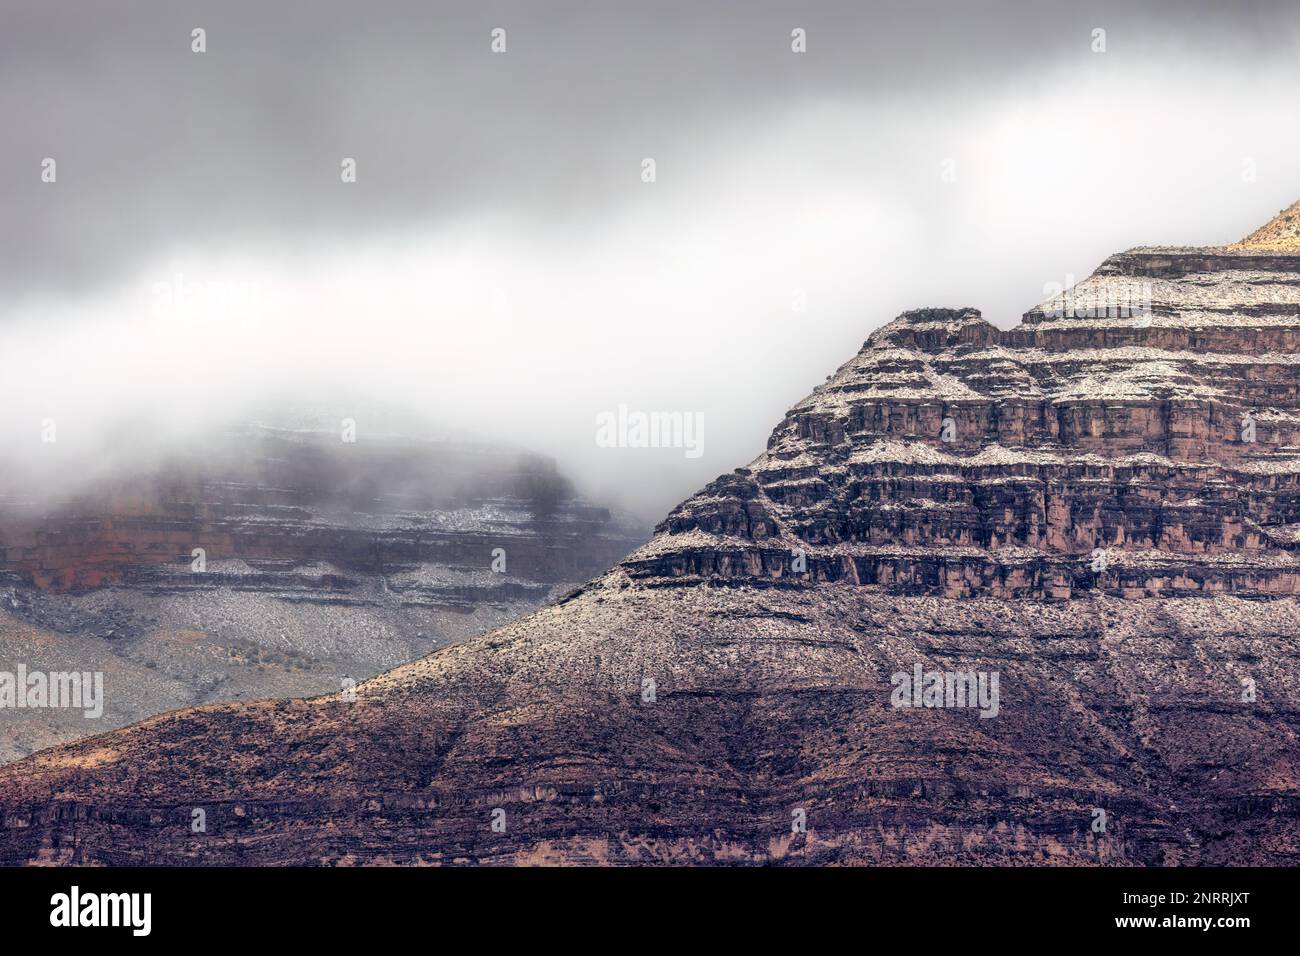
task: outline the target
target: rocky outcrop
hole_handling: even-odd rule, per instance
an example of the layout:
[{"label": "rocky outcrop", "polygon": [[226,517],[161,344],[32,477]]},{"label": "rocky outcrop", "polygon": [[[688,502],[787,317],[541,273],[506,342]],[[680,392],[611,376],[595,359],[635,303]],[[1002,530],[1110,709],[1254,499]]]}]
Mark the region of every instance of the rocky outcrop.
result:
[{"label": "rocky outcrop", "polygon": [[[599,579],[530,616],[372,679],[355,696],[194,708],[33,757],[0,772],[3,862],[192,863],[567,863],[1294,864],[1300,861],[1300,604],[1300,255],[1247,247],[1135,250],[1110,258],[1090,279],[1000,331],[970,309],[912,311],[873,333],[859,353],[786,415],[755,462],[715,481],[669,514],[652,540]],[[206,809],[207,832],[191,831],[193,809]]]}]

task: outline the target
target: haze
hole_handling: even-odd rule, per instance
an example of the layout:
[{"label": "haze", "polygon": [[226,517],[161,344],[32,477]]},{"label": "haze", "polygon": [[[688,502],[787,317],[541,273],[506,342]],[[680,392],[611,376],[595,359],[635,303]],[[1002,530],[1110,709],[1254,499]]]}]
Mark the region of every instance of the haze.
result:
[{"label": "haze", "polygon": [[[1044,296],[1044,287],[1084,278],[1110,253],[1139,244],[1206,244],[1236,240],[1300,196],[1294,99],[1300,67],[1300,8],[1283,2],[1242,5],[1228,14],[1195,4],[1036,5],[696,3],[140,3],[2,2],[0,9],[0,193],[8,227],[0,235],[0,461],[42,456],[41,421],[57,420],[62,454],[83,456],[88,477],[131,435],[177,439],[286,395],[411,407],[454,432],[549,453],[583,489],[652,521],[713,477],[752,460],[785,410],[855,352],[872,329],[908,307],[973,305],[1004,328]],[[703,415],[703,451],[596,447],[596,416],[619,407]],[[793,28],[807,30],[807,53],[791,52]],[[191,52],[193,28],[206,29],[207,53]],[[490,32],[506,29],[506,53],[492,54]],[[357,182],[340,181],[343,158],[356,159]],[[41,182],[44,158],[57,160],[57,182]],[[655,183],[642,181],[643,159],[655,159]],[[1105,29],[1106,52],[1093,52],[1096,28]]]}]

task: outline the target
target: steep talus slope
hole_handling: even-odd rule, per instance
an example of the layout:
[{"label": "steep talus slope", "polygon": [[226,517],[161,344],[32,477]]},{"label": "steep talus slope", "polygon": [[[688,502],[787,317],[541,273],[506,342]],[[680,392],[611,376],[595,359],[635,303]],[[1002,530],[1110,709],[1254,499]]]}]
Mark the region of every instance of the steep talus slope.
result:
[{"label": "steep talus slope", "polygon": [[1300,250],[1300,201],[1282,211],[1272,220],[1234,246],[1234,248],[1246,248],[1277,249],[1293,251]]},{"label": "steep talus slope", "polygon": [[[649,543],[588,586],[515,623],[381,675],[359,687],[356,695],[182,710],[0,769],[1,861],[137,863],[625,863],[634,862],[1234,864],[1300,862],[1300,348],[1300,255],[1228,248],[1137,249],[1111,258],[1083,284],[1002,332],[968,309],[910,312],[877,331],[854,358],[784,417],[758,460],[718,479],[672,512]],[[895,682],[916,669],[998,676],[997,713],[960,706],[896,707]],[[206,811],[206,831],[191,828],[195,808]]]}]

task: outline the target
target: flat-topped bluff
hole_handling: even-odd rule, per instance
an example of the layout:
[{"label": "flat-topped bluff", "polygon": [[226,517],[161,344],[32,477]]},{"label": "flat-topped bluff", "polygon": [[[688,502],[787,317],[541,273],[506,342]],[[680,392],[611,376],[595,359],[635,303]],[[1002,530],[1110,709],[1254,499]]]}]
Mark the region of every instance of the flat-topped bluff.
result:
[{"label": "flat-topped bluff", "polygon": [[[0,488],[0,577],[45,590],[78,591],[110,585],[180,591],[230,584],[273,589],[295,569],[328,565],[340,592],[347,589],[349,576],[384,576],[392,586],[430,603],[473,602],[473,587],[530,580],[539,595],[555,584],[577,582],[606,567],[644,539],[630,520],[582,499],[549,459],[506,447],[378,433],[348,446],[336,432],[255,424],[210,437],[202,452],[177,453],[148,468],[98,483],[95,488],[48,502],[31,487]],[[414,577],[427,566],[486,572],[476,582],[466,576],[466,598],[451,589],[422,588]],[[495,547],[507,550],[512,577],[487,574]],[[202,548],[212,573],[191,574],[194,548]]]},{"label": "flat-topped bluff", "polygon": [[[1132,251],[1112,258],[1090,279],[1001,332],[970,309],[913,311],[874,332],[860,352],[786,415],[755,462],[719,478],[673,511],[651,541],[601,577],[535,614],[362,683],[354,701],[333,697],[184,709],[0,769],[0,863],[561,863],[1294,864],[1300,861],[1300,567],[1300,405],[1295,346],[1300,329],[1300,258],[1218,248]],[[998,700],[978,712],[942,697],[911,707],[898,682],[917,672],[997,676]],[[191,831],[191,812],[206,810],[206,832]]]},{"label": "flat-topped bluff", "polygon": [[1300,254],[1278,255],[1233,249],[1135,250],[1110,258],[1091,278],[1029,312],[1017,327],[1000,331],[973,309],[925,309],[906,313],[873,333],[857,355],[790,412],[769,438],[767,453],[678,507],[659,528],[661,535],[624,563],[630,574],[646,581],[747,576],[759,582],[801,587],[823,580],[913,594],[1067,598],[1099,591],[1125,597],[1212,594],[1300,594]]}]

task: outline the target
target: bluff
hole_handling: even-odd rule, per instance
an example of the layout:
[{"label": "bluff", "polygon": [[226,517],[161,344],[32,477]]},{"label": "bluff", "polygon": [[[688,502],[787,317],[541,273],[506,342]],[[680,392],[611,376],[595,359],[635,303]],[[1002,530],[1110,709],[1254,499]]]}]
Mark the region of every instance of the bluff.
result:
[{"label": "bluff", "polygon": [[[1091,277],[1000,331],[971,308],[908,312],[874,332],[859,352],[782,419],[758,459],[716,480],[670,513],[651,541],[583,588],[516,622],[377,676],[346,697],[215,705],[168,714],[0,768],[0,862],[273,863],[1297,864],[1300,856],[1300,255],[1282,239],[1208,248],[1138,248],[1109,258]],[[943,686],[956,673],[996,681],[996,707],[970,707]],[[898,693],[916,671],[939,675],[938,695]],[[194,808],[206,809],[207,831],[191,832]]]}]

